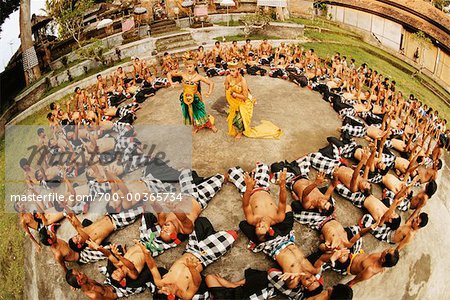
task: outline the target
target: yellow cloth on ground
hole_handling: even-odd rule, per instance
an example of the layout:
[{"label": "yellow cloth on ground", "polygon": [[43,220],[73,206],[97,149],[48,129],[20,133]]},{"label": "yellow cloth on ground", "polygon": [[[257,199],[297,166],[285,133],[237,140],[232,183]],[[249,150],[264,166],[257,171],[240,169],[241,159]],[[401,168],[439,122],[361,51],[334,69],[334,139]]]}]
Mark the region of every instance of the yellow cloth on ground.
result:
[{"label": "yellow cloth on ground", "polygon": [[238,133],[234,126],[233,127],[233,122],[236,112],[239,111],[241,115],[244,126],[243,134],[247,137],[254,138],[258,138],[277,139],[284,134],[281,129],[271,122],[266,120],[262,120],[260,125],[255,127],[251,127],[251,122],[253,111],[253,107],[255,100],[251,95],[245,100],[245,102],[238,98],[231,97],[232,92],[233,92],[231,88],[226,91],[226,97],[230,107],[229,112],[227,119],[228,127],[228,134],[235,137]]}]

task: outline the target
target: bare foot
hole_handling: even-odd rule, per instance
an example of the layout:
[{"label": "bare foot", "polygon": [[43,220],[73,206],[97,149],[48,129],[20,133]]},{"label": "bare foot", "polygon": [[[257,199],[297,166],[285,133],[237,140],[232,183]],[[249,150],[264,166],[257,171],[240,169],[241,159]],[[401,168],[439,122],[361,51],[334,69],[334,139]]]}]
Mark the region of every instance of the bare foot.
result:
[{"label": "bare foot", "polygon": [[241,139],[242,137],[242,133],[238,133],[235,137],[235,139]]},{"label": "bare foot", "polygon": [[222,184],[224,184],[228,183],[229,179],[229,175],[227,170],[224,174],[224,183]]},{"label": "bare foot", "polygon": [[211,129],[214,133],[218,132],[218,129],[214,126],[212,126]]},{"label": "bare foot", "polygon": [[199,129],[200,128],[193,127],[192,133],[194,134],[198,133]]}]

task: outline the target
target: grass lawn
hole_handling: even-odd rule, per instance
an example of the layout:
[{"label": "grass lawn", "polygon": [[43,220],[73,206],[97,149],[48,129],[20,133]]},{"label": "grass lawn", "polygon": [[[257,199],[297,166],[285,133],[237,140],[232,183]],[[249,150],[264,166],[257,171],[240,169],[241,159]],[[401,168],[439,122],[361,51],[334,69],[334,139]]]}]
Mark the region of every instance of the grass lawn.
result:
[{"label": "grass lawn", "polygon": [[[307,49],[313,47],[319,56],[324,57],[339,52],[347,57],[348,61],[353,57],[358,65],[366,62],[370,68],[377,70],[386,76],[397,82],[398,90],[401,90],[406,97],[411,93],[415,95],[423,102],[440,111],[441,115],[450,121],[450,109],[448,105],[421,84],[421,80],[432,82],[428,77],[414,78],[410,75],[415,71],[413,67],[386,52],[350,36],[346,36],[344,30],[326,21],[322,25],[321,21],[315,21],[303,19],[290,19],[291,22],[301,23],[313,27],[321,27],[331,30],[331,32],[321,32],[311,29],[305,29],[305,35],[312,41],[301,45]],[[23,243],[26,234],[19,228],[17,215],[0,210],[0,299],[20,299],[22,294],[24,275],[24,252]],[[42,125],[47,124],[46,115],[49,109],[45,108],[22,121],[19,125]],[[75,78],[71,83],[64,83],[46,92],[45,96],[55,92],[76,81],[99,72],[99,70],[92,70],[88,74]],[[5,178],[5,147],[3,138],[0,144],[0,175]],[[4,206],[5,200],[5,179],[0,184],[0,206]],[[224,36],[228,42],[234,40],[241,41],[247,38],[243,35]],[[21,140],[34,139],[36,135],[35,130],[31,130],[21,137]],[[275,37],[260,35],[255,35],[248,37],[253,40],[272,39],[280,39]],[[450,96],[442,87],[436,87],[442,94]],[[231,21],[230,26],[237,25],[238,21]],[[125,58],[116,64],[129,60],[129,58]],[[221,41],[222,36],[215,39]],[[65,101],[66,97],[59,101]]]}]

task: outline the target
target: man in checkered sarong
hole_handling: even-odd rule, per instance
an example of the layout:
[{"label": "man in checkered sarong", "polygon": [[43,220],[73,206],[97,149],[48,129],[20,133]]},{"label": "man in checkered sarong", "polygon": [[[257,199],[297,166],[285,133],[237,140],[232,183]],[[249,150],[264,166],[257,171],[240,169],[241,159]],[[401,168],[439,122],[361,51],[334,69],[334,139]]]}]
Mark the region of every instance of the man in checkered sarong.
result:
[{"label": "man in checkered sarong", "polygon": [[243,196],[243,208],[247,224],[251,226],[255,226],[255,233],[259,241],[264,241],[273,234],[273,229],[271,226],[281,223],[285,220],[287,213],[291,211],[291,207],[286,204],[287,195],[286,192],[286,174],[288,170],[284,169],[280,177],[280,185],[279,202],[278,207],[271,197],[269,187],[270,183],[269,166],[263,163],[257,163],[254,174],[251,176],[239,167],[232,168],[228,170],[229,177],[229,181],[235,185]]},{"label": "man in checkered sarong", "polygon": [[69,239],[68,243],[70,248],[79,254],[78,263],[87,263],[97,261],[105,258],[101,252],[90,249],[86,242],[91,239],[97,244],[101,244],[109,235],[117,230],[121,229],[128,225],[132,224],[143,211],[143,207],[136,207],[116,214],[108,214],[94,222],[87,219],[85,219],[81,223],[73,213],[69,213],[66,217],[77,231],[78,234]]},{"label": "man in checkered sarong", "polygon": [[208,287],[209,293],[211,294],[213,299],[227,299],[232,300],[236,299],[265,300],[274,297],[276,294],[275,288],[269,284],[267,271],[262,271],[249,268],[244,271],[244,277],[241,281],[233,282],[229,281],[218,275],[208,275],[205,277],[205,281]]},{"label": "man in checkered sarong", "polygon": [[158,269],[154,260],[150,253],[145,256],[147,265],[151,272],[159,293],[165,294],[170,298],[178,297],[182,299],[205,299],[209,296],[206,285],[201,274],[206,267],[217,260],[229,250],[232,246],[237,237],[237,232],[233,230],[221,231],[216,232],[207,218],[200,217],[195,221],[194,230],[189,236],[185,253],[173,263],[168,272]]},{"label": "man in checkered sarong", "polygon": [[[314,297],[313,299],[326,299],[330,300],[351,299],[353,298],[353,291],[348,285],[342,284],[337,284],[330,288],[324,290],[314,296],[300,288],[294,289],[289,289],[285,282],[287,278],[293,278],[301,276],[300,274],[285,274],[280,270],[273,268],[268,271],[269,286],[273,286],[278,292],[284,295],[288,296],[289,299],[299,300],[307,298]],[[309,281],[314,282],[313,279]]]},{"label": "man in checkered sarong", "polygon": [[[156,202],[152,203],[154,209],[157,213],[157,217],[150,213],[146,213],[141,217],[140,235],[140,239],[147,247],[151,251],[153,256],[157,256],[166,250],[175,247],[187,238],[188,234],[192,233],[193,229],[193,225],[201,213],[207,206],[209,202],[221,189],[225,180],[225,175],[219,174],[205,178],[201,177],[193,170],[184,169],[180,172],[178,181],[180,185],[182,197],[181,202],[177,203],[172,207],[168,211],[164,212],[164,208],[169,209],[169,207],[163,207]],[[173,193],[175,187],[168,183],[164,183],[153,175],[151,169],[142,180],[147,186],[151,193]],[[162,172],[160,167],[159,172]]]}]

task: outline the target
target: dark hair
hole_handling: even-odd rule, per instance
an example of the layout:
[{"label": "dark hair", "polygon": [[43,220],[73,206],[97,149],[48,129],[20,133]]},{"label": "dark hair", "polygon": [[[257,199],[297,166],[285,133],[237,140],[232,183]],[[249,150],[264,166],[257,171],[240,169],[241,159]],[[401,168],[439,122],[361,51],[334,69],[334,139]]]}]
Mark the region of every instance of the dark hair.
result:
[{"label": "dark hair", "polygon": [[331,215],[334,211],[335,209],[333,205],[331,205],[329,209],[325,210],[322,211],[322,214],[326,216],[331,216]]},{"label": "dark hair", "polygon": [[73,238],[70,238],[68,242],[70,248],[74,251],[78,253],[79,253],[87,247],[86,242],[84,245],[76,244],[73,240]]},{"label": "dark hair", "polygon": [[71,286],[77,289],[80,289],[81,287],[78,283],[78,282],[74,274],[72,269],[68,269],[65,276],[66,282]]},{"label": "dark hair", "polygon": [[101,74],[97,74],[96,78],[99,79],[97,78],[101,77]]},{"label": "dark hair", "polygon": [[50,112],[48,113],[46,118],[49,119],[53,117],[53,114]]},{"label": "dark hair", "polygon": [[28,160],[26,158],[22,158],[21,160],[20,158],[19,164],[22,169],[27,165],[28,165]]},{"label": "dark hair", "polygon": [[46,229],[39,231],[40,241],[43,245],[47,246],[51,246],[53,244],[51,243],[50,242],[51,238]]},{"label": "dark hair", "polygon": [[425,192],[428,196],[430,199],[433,196],[437,189],[437,185],[435,181],[434,180],[430,180],[432,181],[428,182],[425,188]]},{"label": "dark hair", "polygon": [[220,45],[220,43],[221,42],[217,41],[216,40],[215,45]]},{"label": "dark hair", "polygon": [[237,41],[235,40],[233,40],[232,43],[237,43]]},{"label": "dark hair", "polygon": [[395,230],[399,228],[401,223],[401,217],[399,216],[395,218],[390,222],[389,223],[388,227],[393,230]]},{"label": "dark hair", "polygon": [[441,159],[438,159],[437,164],[437,169],[440,170],[442,168],[443,164]]},{"label": "dark hair", "polygon": [[74,91],[76,93],[79,89],[80,91],[80,87],[76,87]]},{"label": "dark hair", "polygon": [[164,52],[163,56],[166,56],[170,54],[168,52]]},{"label": "dark hair", "polygon": [[317,295],[321,293],[323,290],[323,285],[320,284],[317,288],[311,291],[307,290],[304,290],[303,293],[306,299],[307,298],[312,297]]},{"label": "dark hair", "polygon": [[420,221],[419,227],[421,227],[421,228],[426,226],[428,222],[428,214],[423,212],[419,215]]},{"label": "dark hair", "polygon": [[246,42],[250,42],[251,40],[250,39],[246,39]]},{"label": "dark hair", "polygon": [[347,285],[342,284],[338,284],[334,286],[329,299],[332,300],[349,300],[353,299],[353,292],[352,288]]},{"label": "dark hair", "polygon": [[53,102],[51,103],[50,104],[50,110],[52,110],[56,109],[56,104],[57,103]]},{"label": "dark hair", "polygon": [[390,252],[385,255],[385,260],[382,265],[382,267],[392,267],[396,265],[399,259],[399,252],[396,248],[394,252],[395,253],[390,253]]},{"label": "dark hair", "polygon": [[39,136],[40,133],[44,133],[44,131],[45,133],[44,128],[41,127],[37,129],[37,133]]}]

